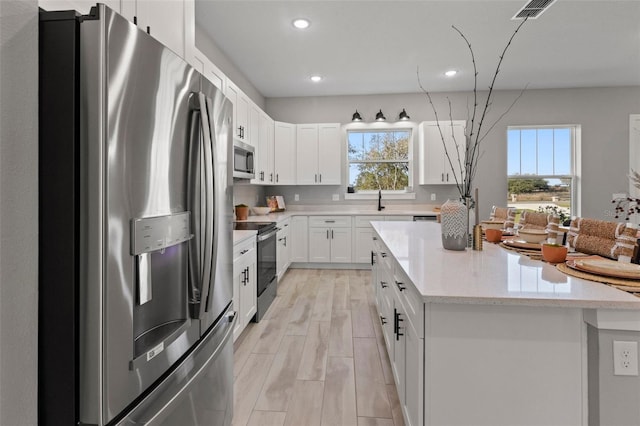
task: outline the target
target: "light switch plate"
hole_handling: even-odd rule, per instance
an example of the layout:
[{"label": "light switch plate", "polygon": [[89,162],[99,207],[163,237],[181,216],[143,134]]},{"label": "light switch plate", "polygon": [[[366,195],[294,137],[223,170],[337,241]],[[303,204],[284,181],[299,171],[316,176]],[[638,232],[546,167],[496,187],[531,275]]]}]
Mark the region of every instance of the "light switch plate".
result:
[{"label": "light switch plate", "polygon": [[432,193],[430,198],[432,202],[433,201],[436,201],[436,194],[434,193]]},{"label": "light switch plate", "polygon": [[333,194],[332,196],[332,200],[335,201],[339,201],[339,194]]},{"label": "light switch plate", "polygon": [[294,194],[294,201],[299,201],[299,194]]}]

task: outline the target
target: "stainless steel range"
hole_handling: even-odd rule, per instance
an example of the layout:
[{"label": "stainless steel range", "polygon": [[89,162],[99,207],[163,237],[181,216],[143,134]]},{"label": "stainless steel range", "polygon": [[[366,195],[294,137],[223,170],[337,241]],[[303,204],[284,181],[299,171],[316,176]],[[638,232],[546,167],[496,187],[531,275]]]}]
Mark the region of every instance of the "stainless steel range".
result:
[{"label": "stainless steel range", "polygon": [[257,312],[255,318],[256,322],[260,321],[277,295],[276,246],[276,234],[278,229],[275,223],[271,222],[236,222],[234,226],[235,230],[257,230],[257,294],[258,298],[257,307]]}]

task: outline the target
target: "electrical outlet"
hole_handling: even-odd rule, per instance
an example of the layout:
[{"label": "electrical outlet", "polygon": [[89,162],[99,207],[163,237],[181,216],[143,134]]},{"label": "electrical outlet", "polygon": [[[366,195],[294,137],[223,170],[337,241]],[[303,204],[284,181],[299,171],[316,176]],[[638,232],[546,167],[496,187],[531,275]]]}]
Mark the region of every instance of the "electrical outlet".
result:
[{"label": "electrical outlet", "polygon": [[299,198],[299,194],[294,194],[294,201],[299,201],[300,197]]},{"label": "electrical outlet", "polygon": [[339,201],[339,194],[333,194],[332,196],[332,200],[335,201]]},{"label": "electrical outlet", "polygon": [[432,202],[433,201],[436,201],[436,194],[434,193],[432,193],[430,198]]},{"label": "electrical outlet", "polygon": [[614,375],[633,376],[638,376],[638,342],[634,341],[613,341]]}]

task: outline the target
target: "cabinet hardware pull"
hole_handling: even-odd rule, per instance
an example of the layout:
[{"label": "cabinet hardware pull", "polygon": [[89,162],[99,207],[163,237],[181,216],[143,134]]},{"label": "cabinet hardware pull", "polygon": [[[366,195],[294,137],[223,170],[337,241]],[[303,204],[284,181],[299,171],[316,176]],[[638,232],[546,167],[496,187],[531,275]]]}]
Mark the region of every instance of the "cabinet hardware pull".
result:
[{"label": "cabinet hardware pull", "polygon": [[442,173],[441,176],[441,181],[444,182],[444,173]]},{"label": "cabinet hardware pull", "polygon": [[387,282],[381,281],[380,280],[380,284],[382,288],[386,288],[388,287]]},{"label": "cabinet hardware pull", "polygon": [[327,228],[326,233],[326,238],[329,239],[329,231]]},{"label": "cabinet hardware pull", "polygon": [[404,321],[400,317],[400,313],[395,310],[397,309],[394,309],[395,321],[395,326],[396,330],[395,331],[396,337],[396,341],[400,341],[400,336],[403,336],[404,334],[400,332],[400,322]]},{"label": "cabinet hardware pull", "polygon": [[387,256],[387,253],[385,252],[381,252],[381,256],[384,258],[388,257]]},{"label": "cabinet hardware pull", "polygon": [[134,15],[133,20],[134,25],[137,25],[137,16],[135,16]]},{"label": "cabinet hardware pull", "polygon": [[372,237],[374,241],[377,241],[377,237],[375,236]]},{"label": "cabinet hardware pull", "polygon": [[284,245],[286,248],[287,244],[287,238],[285,235],[284,240]]},{"label": "cabinet hardware pull", "polygon": [[335,223],[335,220],[325,220],[325,223]]},{"label": "cabinet hardware pull", "polygon": [[249,271],[249,267],[247,267],[246,270],[247,271],[246,274],[246,281],[245,285],[249,283],[249,278],[250,276]]},{"label": "cabinet hardware pull", "polygon": [[398,317],[397,310],[398,309],[394,308],[393,319],[393,331],[394,335],[397,333],[398,329]]},{"label": "cabinet hardware pull", "polygon": [[249,250],[250,249],[245,249],[241,251],[240,254],[242,255],[248,252]]},{"label": "cabinet hardware pull", "polygon": [[395,281],[395,282],[397,286],[400,291],[404,291],[406,289],[406,285],[405,287],[402,282]]},{"label": "cabinet hardware pull", "polygon": [[273,173],[270,173],[270,180],[268,181],[273,182]]},{"label": "cabinet hardware pull", "polygon": [[242,283],[245,287],[246,285],[246,269],[242,271],[243,278],[242,279]]},{"label": "cabinet hardware pull", "polygon": [[374,265],[375,263],[375,254],[372,250],[371,252],[371,265]]},{"label": "cabinet hardware pull", "polygon": [[280,175],[276,174],[276,183],[279,182],[279,176]]},{"label": "cabinet hardware pull", "polygon": [[317,175],[318,174],[314,174],[314,182],[317,183],[318,182]]},{"label": "cabinet hardware pull", "polygon": [[449,173],[446,174],[447,179],[446,179],[448,183],[449,181]]},{"label": "cabinet hardware pull", "polygon": [[320,173],[319,177],[319,181],[321,184],[322,180],[322,176]]},{"label": "cabinet hardware pull", "polygon": [[151,35],[150,34],[150,26],[147,26],[147,31],[146,29],[147,34]]},{"label": "cabinet hardware pull", "polygon": [[386,318],[382,316],[380,316],[381,324],[384,325],[387,323]]},{"label": "cabinet hardware pull", "polygon": [[334,239],[334,232],[335,231],[331,230],[331,239]]}]

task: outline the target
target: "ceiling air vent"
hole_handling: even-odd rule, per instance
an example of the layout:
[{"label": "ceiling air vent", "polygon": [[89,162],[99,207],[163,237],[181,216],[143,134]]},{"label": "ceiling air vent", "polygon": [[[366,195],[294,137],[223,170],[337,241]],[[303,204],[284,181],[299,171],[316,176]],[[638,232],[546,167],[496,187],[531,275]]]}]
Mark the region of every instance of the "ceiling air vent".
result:
[{"label": "ceiling air vent", "polygon": [[517,20],[528,18],[529,19],[536,19],[557,0],[531,0],[520,9],[512,19]]}]

